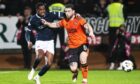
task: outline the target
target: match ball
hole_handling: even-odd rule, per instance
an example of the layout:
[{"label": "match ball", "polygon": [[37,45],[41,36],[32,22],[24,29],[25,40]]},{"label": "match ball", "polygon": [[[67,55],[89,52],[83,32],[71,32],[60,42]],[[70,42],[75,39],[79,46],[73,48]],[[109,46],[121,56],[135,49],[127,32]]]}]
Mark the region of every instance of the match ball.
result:
[{"label": "match ball", "polygon": [[133,62],[129,60],[126,60],[122,62],[122,67],[124,71],[129,72],[133,70]]}]

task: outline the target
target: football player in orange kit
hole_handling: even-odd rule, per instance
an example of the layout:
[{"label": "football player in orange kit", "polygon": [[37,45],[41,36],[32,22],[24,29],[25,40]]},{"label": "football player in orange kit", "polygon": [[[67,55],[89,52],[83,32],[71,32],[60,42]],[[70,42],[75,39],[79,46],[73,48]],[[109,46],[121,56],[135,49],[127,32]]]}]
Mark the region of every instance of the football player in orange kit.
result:
[{"label": "football player in orange kit", "polygon": [[88,24],[90,23],[87,23],[85,19],[78,15],[76,15],[74,8],[75,7],[71,4],[68,4],[66,5],[64,10],[65,14],[66,17],[63,19],[57,22],[52,23],[47,21],[43,19],[42,20],[42,24],[43,22],[44,26],[48,26],[52,28],[65,28],[67,30],[68,36],[68,45],[69,49],[68,52],[69,60],[68,58],[70,68],[72,73],[73,73],[73,77],[72,78],[73,82],[76,82],[78,74],[78,63],[80,63],[81,67],[82,74],[83,78],[82,82],[83,84],[87,84],[88,70],[87,58],[89,54],[88,39],[87,41],[88,36],[86,34],[85,30],[88,29],[89,33],[88,33],[91,38],[92,38],[92,42],[95,43],[95,35],[93,33],[93,28]]}]

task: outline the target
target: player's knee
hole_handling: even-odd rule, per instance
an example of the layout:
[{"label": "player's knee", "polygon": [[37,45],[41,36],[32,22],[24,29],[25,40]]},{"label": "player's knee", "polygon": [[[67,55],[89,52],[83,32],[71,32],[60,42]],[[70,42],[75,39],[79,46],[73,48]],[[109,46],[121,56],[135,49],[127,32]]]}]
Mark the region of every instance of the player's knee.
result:
[{"label": "player's knee", "polygon": [[73,72],[77,70],[77,67],[71,67],[71,71]]},{"label": "player's knee", "polygon": [[86,64],[87,63],[87,59],[88,55],[84,52],[83,53],[85,54],[81,54],[80,57],[80,63],[82,64]]},{"label": "player's knee", "polygon": [[45,61],[48,63],[45,63],[51,66],[53,62],[53,57],[51,55],[50,57],[46,57],[47,60]]},{"label": "player's knee", "polygon": [[71,71],[76,71],[78,66],[77,62],[72,62],[71,64],[70,62],[70,67]]},{"label": "player's knee", "polygon": [[82,64],[86,64],[87,63],[87,59],[80,59],[80,63]]},{"label": "player's knee", "polygon": [[87,62],[86,60],[83,60],[79,63],[84,64],[88,63]]}]

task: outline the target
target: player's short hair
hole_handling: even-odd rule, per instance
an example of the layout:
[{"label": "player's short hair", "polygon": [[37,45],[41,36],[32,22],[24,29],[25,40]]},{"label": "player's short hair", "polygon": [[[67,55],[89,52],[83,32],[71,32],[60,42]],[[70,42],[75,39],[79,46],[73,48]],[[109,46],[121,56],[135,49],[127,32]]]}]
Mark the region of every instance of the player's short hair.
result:
[{"label": "player's short hair", "polygon": [[41,6],[45,6],[45,4],[41,2],[38,2],[36,5],[36,9],[37,9]]},{"label": "player's short hair", "polygon": [[70,8],[74,10],[75,10],[75,8],[73,4],[67,4],[66,3],[65,8]]}]

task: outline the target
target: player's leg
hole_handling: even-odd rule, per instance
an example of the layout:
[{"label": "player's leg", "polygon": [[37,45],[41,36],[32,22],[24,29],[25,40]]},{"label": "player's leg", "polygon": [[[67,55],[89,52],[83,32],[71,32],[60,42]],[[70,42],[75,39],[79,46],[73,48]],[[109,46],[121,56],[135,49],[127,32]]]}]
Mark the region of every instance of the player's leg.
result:
[{"label": "player's leg", "polygon": [[34,78],[34,79],[36,82],[36,84],[40,84],[40,82],[39,78],[45,74],[50,68],[53,61],[54,53],[54,41],[53,40],[49,41],[45,41],[44,44],[45,57],[46,55],[45,60],[46,63],[45,64],[39,72]]},{"label": "player's leg", "polygon": [[40,62],[41,62],[42,58],[44,55],[44,51],[41,49],[40,49],[36,51],[36,57],[32,68],[28,76],[28,79],[31,80],[32,79],[35,72],[35,70]]},{"label": "player's leg", "polygon": [[78,63],[76,62],[71,62],[70,65],[71,72],[73,73],[73,77],[72,78],[73,82],[76,82],[78,74]]},{"label": "player's leg", "polygon": [[78,53],[77,49],[69,49],[68,52],[69,60],[68,58],[69,64],[70,69],[73,74],[72,80],[74,81],[72,82],[76,82],[78,74],[78,59],[79,61],[78,57]]},{"label": "player's leg", "polygon": [[83,81],[82,81],[84,84],[87,83],[88,72],[88,68],[87,59],[89,53],[89,49],[85,50],[87,51],[82,51],[80,55],[80,58],[81,68],[83,79]]},{"label": "player's leg", "polygon": [[53,60],[53,56],[54,57],[52,53],[48,52],[47,51],[46,57],[47,55],[47,59],[45,56],[45,59],[46,63],[45,64],[39,72],[34,78],[34,79],[36,82],[36,84],[40,84],[40,77],[44,75],[50,68],[52,64]]},{"label": "player's leg", "polygon": [[35,49],[36,57],[33,65],[31,71],[28,75],[28,79],[31,80],[32,79],[35,72],[35,70],[40,62],[41,62],[41,60],[44,55],[44,42],[42,41],[36,41],[35,45]]},{"label": "player's leg", "polygon": [[42,68],[38,74],[39,76],[43,76],[50,68],[52,64],[53,60],[53,56],[54,57],[52,53],[48,52],[47,51],[46,57],[47,55],[47,62]]}]

